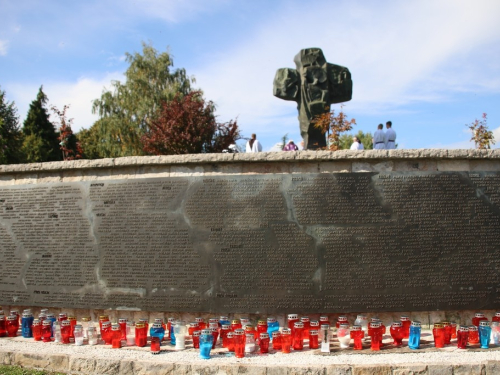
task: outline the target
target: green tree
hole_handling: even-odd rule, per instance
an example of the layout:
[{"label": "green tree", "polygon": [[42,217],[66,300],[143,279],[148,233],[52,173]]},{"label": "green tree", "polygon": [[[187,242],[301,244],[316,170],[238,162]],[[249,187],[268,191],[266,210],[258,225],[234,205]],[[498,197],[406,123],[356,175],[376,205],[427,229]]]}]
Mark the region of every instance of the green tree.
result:
[{"label": "green tree", "polygon": [[48,99],[43,90],[43,85],[39,90],[36,99],[31,104],[26,118],[23,125],[22,131],[25,137],[22,147],[22,151],[25,156],[27,162],[37,162],[56,161],[63,160],[59,151],[59,144],[58,135],[53,124],[49,120],[49,114],[46,106]]},{"label": "green tree", "polygon": [[99,124],[103,120],[99,120],[89,129],[81,129],[76,135],[77,139],[81,146],[83,154],[82,153],[82,158],[87,159],[98,159],[108,156],[104,155],[105,150],[100,148],[100,144],[102,141],[100,137],[99,130],[100,129]]},{"label": "green tree", "polygon": [[19,128],[19,119],[17,113],[17,109],[14,102],[9,103],[6,99],[5,91],[0,90],[0,164],[13,164],[22,162],[22,155],[20,151],[20,147],[22,142],[22,135]]},{"label": "green tree", "polygon": [[64,105],[63,110],[59,110],[56,106],[52,106],[51,109],[58,118],[59,132],[59,147],[62,154],[63,160],[73,160],[82,158],[82,150],[77,138],[73,133],[71,127],[73,122],[72,118],[68,119],[66,113],[69,108],[69,105]]},{"label": "green tree", "polygon": [[364,131],[359,130],[357,134],[353,135],[354,134],[342,134],[339,139],[340,149],[350,149],[351,146],[353,142],[353,137],[355,136],[360,140],[363,145],[365,150],[373,149],[373,144],[372,142],[373,136],[370,132],[366,133],[362,132]]},{"label": "green tree", "polygon": [[169,51],[160,53],[149,44],[142,42],[142,53],[126,54],[126,60],[130,65],[125,74],[126,82],[114,81],[112,91],[105,90],[99,99],[93,101],[93,112],[101,116],[97,131],[103,141],[98,148],[103,149],[103,157],[131,156],[144,154],[141,138],[149,128],[150,121],[161,107],[161,103],[170,101],[178,94],[183,96],[191,92],[191,84],[195,80],[187,76],[184,69],[173,70],[173,61]]}]

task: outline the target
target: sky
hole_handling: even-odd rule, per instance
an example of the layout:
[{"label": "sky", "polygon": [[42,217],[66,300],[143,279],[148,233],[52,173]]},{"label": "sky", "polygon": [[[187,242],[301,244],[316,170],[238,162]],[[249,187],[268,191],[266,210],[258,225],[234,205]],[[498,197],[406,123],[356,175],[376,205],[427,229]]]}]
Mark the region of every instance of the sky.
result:
[{"label": "sky", "polygon": [[[500,0],[301,0],[85,0],[0,0],[0,89],[6,92],[7,100],[15,102],[22,122],[41,85],[51,104],[60,108],[69,103],[68,116],[74,118],[73,131],[89,127],[99,118],[92,113],[91,103],[115,80],[123,81],[126,68],[125,53],[142,52],[142,42],[150,43],[160,52],[169,51],[174,57],[174,68],[183,68],[196,79],[195,87],[202,89],[207,99],[215,102],[220,122],[236,118],[244,137],[256,133],[265,151],[269,150],[286,135],[297,143],[301,142],[296,104],[273,97],[273,79],[278,68],[296,68],[292,58],[303,48],[320,47],[329,62],[349,68],[353,81],[353,98],[344,106],[344,112],[357,123],[353,131],[375,132],[377,124],[392,121],[399,148],[473,148],[470,131],[466,126],[487,112],[489,129],[493,130],[500,148]],[[331,107],[339,112],[339,104]]]}]

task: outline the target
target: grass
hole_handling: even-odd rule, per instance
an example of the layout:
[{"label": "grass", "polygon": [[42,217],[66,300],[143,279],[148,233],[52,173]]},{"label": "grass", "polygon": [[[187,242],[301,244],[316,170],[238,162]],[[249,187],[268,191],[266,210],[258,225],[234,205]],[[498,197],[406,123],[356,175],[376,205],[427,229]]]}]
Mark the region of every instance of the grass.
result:
[{"label": "grass", "polygon": [[57,373],[38,370],[27,369],[17,366],[7,366],[1,365],[0,368],[0,375],[65,375],[62,373]]}]

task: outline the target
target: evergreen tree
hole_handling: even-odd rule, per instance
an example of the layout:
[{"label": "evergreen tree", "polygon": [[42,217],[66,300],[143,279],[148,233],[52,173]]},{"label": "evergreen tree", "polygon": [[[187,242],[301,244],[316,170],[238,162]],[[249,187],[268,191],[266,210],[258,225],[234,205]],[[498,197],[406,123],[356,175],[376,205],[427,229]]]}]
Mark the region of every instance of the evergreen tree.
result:
[{"label": "evergreen tree", "polygon": [[59,150],[59,144],[58,135],[53,124],[49,120],[49,114],[46,106],[48,99],[43,90],[43,86],[41,86],[36,98],[31,104],[26,118],[24,122],[22,130],[25,136],[23,144],[22,150],[27,162],[35,162],[56,161],[63,160]]},{"label": "evergreen tree", "polygon": [[20,152],[20,147],[22,140],[22,135],[19,129],[19,121],[16,108],[14,102],[8,103],[5,96],[5,91],[0,91],[0,164],[13,164],[22,162],[22,155]]},{"label": "evergreen tree", "polygon": [[160,108],[162,103],[173,99],[177,94],[186,95],[191,91],[190,83],[194,80],[188,77],[184,69],[172,70],[173,62],[172,58],[168,52],[160,53],[150,45],[143,43],[143,53],[126,54],[126,58],[130,65],[125,74],[126,78],[125,84],[114,80],[112,91],[104,91],[100,98],[93,101],[93,112],[99,114],[101,118],[94,126],[98,127],[97,132],[103,141],[99,145],[102,157],[114,157],[140,155],[144,154],[141,138],[149,129],[149,123]]}]

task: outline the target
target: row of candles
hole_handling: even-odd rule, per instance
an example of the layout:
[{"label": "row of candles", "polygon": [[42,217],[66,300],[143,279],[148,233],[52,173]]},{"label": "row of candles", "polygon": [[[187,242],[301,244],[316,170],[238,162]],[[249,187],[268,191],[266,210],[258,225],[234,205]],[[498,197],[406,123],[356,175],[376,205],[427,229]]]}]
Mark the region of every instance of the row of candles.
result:
[{"label": "row of candles", "polygon": [[[260,353],[268,353],[271,345],[274,350],[289,354],[292,350],[304,350],[304,340],[307,340],[309,349],[319,349],[323,352],[330,352],[330,345],[332,337],[331,326],[328,316],[321,316],[318,322],[304,316],[299,319],[298,314],[289,314],[287,318],[287,326],[281,329],[276,319],[259,320],[255,328],[248,319],[243,318],[230,321],[228,317],[210,318],[208,324],[201,318],[197,318],[188,327],[184,321],[169,318],[166,324],[162,319],[157,319],[150,325],[148,319],[141,319],[137,323],[120,318],[117,323],[112,323],[107,315],[101,315],[97,326],[90,317],[83,317],[78,325],[76,318],[60,313],[57,318],[46,309],[42,309],[37,320],[28,308],[21,316],[18,311],[12,310],[7,318],[0,309],[0,336],[16,337],[20,327],[22,336],[26,338],[33,337],[35,341],[97,345],[101,343],[110,345],[114,348],[121,348],[123,344],[142,347],[147,345],[149,335],[152,354],[160,353],[161,342],[168,341],[178,350],[185,349],[186,336],[191,337],[194,348],[200,349],[200,358],[210,358],[210,349],[215,349],[218,339],[223,347],[234,352],[236,357],[241,358],[247,353],[255,352],[258,345]],[[500,335],[500,312],[496,312],[490,323],[483,313],[476,313],[470,326],[458,326],[452,322],[436,322],[432,330],[435,348],[441,348],[451,343],[451,339],[457,338],[457,348],[466,349],[468,345],[480,344],[481,348],[488,349],[490,344],[499,345]],[[381,350],[383,337],[387,329],[378,317],[369,319],[364,315],[359,315],[351,327],[346,316],[339,316],[335,325],[337,338],[341,349],[349,348],[352,340],[354,350],[361,350],[370,337],[370,349],[376,351]],[[403,339],[408,339],[409,349],[420,349],[421,325],[419,321],[411,321],[408,316],[401,316],[399,321],[392,323],[389,330],[394,346],[403,346]]]}]

